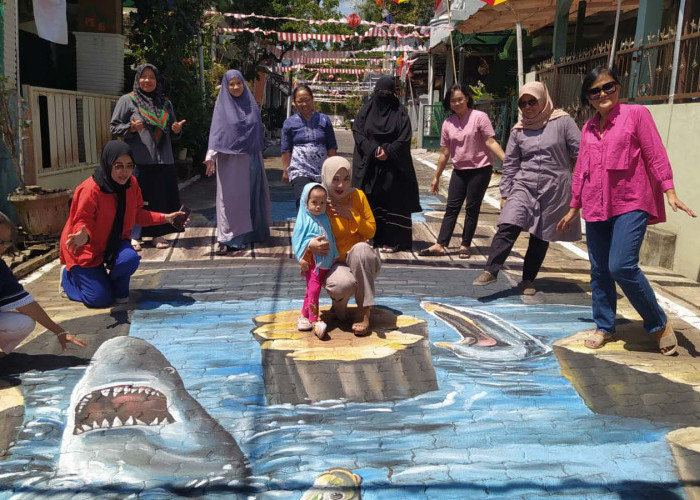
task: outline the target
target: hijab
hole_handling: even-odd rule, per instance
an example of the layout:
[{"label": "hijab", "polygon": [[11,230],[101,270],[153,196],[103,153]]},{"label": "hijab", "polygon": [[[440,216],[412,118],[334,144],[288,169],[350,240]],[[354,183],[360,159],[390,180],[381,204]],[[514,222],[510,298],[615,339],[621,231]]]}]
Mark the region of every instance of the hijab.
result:
[{"label": "hijab", "polygon": [[537,99],[539,108],[539,112],[534,118],[526,118],[522,115],[520,120],[514,125],[513,129],[519,129],[538,130],[542,128],[550,121],[563,116],[570,116],[566,112],[560,109],[555,109],[545,84],[541,82],[531,82],[523,85],[519,93],[519,99],[526,94],[531,95]]},{"label": "hijab", "polygon": [[[228,70],[222,78],[221,87],[214,108],[209,136],[209,142],[208,149],[227,154],[256,153],[264,149],[263,125],[259,108],[252,93],[246,84],[243,75],[237,70]],[[228,84],[232,78],[237,78],[242,82],[244,87],[243,94],[239,97],[233,97],[228,90]]]},{"label": "hijab", "polygon": [[301,195],[299,209],[292,235],[292,247],[297,260],[303,260],[311,240],[319,236],[325,236],[330,245],[330,250],[325,256],[321,255],[313,255],[316,264],[314,272],[318,273],[318,269],[330,269],[334,262],[339,256],[328,216],[324,213],[320,215],[314,215],[308,209],[308,200],[311,190],[316,187],[322,188],[328,195],[328,190],[320,184],[312,182],[305,185]]},{"label": "hijab", "polygon": [[133,161],[131,149],[127,143],[120,141],[112,140],[106,144],[101,154],[100,163],[96,168],[92,177],[102,192],[116,195],[117,199],[117,207],[115,216],[108,239],[103,261],[110,268],[116,259],[117,252],[121,243],[126,207],[126,193],[131,184],[130,178],[125,185],[121,185],[112,179],[111,173],[113,165],[120,156],[125,155],[129,155]]},{"label": "hijab", "polygon": [[[332,188],[332,182],[334,177],[340,169],[346,169],[352,179],[352,168],[348,160],[340,156],[334,156],[326,159],[322,166],[321,174],[323,186],[329,194],[329,198],[334,202],[343,201],[333,199]],[[346,199],[355,189],[354,187],[350,187],[348,193],[345,197]]]},{"label": "hijab", "polygon": [[[146,124],[156,129],[154,135],[157,144],[165,134],[169,134],[169,113],[166,107],[167,99],[164,93],[163,87],[158,69],[152,64],[146,63],[137,67],[132,92],[129,94],[137,107]],[[154,72],[156,80],[156,88],[151,92],[146,92],[141,89],[139,84],[139,80],[142,74],[145,69],[150,69]]]}]

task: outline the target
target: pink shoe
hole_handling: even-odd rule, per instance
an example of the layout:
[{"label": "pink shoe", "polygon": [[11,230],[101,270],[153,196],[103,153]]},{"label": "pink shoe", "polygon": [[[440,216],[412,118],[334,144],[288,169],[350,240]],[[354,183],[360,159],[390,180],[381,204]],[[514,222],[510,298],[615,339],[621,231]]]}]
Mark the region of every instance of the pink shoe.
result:
[{"label": "pink shoe", "polygon": [[324,322],[319,320],[313,324],[313,330],[315,335],[321,340],[325,338],[327,329],[327,324]]}]

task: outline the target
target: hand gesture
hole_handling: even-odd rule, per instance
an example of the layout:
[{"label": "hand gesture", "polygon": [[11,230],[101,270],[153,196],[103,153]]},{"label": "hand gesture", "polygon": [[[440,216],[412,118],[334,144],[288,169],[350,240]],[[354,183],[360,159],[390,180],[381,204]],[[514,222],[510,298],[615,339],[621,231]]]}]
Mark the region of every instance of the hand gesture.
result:
[{"label": "hand gesture", "polygon": [[696,217],[696,214],[678,198],[675,192],[675,189],[670,189],[666,191],[667,201],[669,205],[675,213],[679,209],[685,212],[692,217]]},{"label": "hand gesture", "polygon": [[69,333],[65,332],[58,335],[57,337],[63,351],[65,351],[68,343],[69,343],[85,348],[88,344]]},{"label": "hand gesture", "polygon": [[[186,216],[185,212],[179,211],[171,213],[167,214],[164,214],[164,215],[166,222],[172,225],[176,220],[179,217]],[[187,219],[182,223],[183,228],[186,227],[191,218],[187,217]]]},{"label": "hand gesture", "polygon": [[308,271],[310,266],[309,267],[309,263],[305,260],[301,260],[300,263],[301,272],[302,274]]},{"label": "hand gesture", "polygon": [[207,160],[203,162],[206,166],[205,175],[208,177],[214,174],[216,169],[215,162],[211,159]]},{"label": "hand gesture", "polygon": [[134,133],[139,132],[143,129],[143,121],[132,116],[130,122],[130,132]]},{"label": "hand gesture", "polygon": [[556,230],[561,232],[566,231],[570,228],[572,223],[575,219],[575,218],[579,216],[579,208],[570,208],[566,215],[561,219],[557,225]]},{"label": "hand gesture", "polygon": [[430,187],[430,192],[433,194],[438,194],[439,192],[439,184],[440,178],[436,175],[432,180]]},{"label": "hand gesture", "polygon": [[500,205],[500,210],[502,211],[504,209],[506,202],[507,198],[501,198]]},{"label": "hand gesture", "polygon": [[384,149],[380,146],[378,150],[379,154],[376,155],[376,158],[381,161],[385,161],[388,159],[388,155]]},{"label": "hand gesture", "polygon": [[354,219],[349,205],[345,205],[337,203],[334,203],[329,200],[328,202],[328,206],[330,209],[330,215],[347,219]]},{"label": "hand gesture", "polygon": [[310,252],[315,255],[321,255],[325,256],[330,250],[330,245],[328,241],[325,236],[321,235],[311,240],[308,246]]},{"label": "hand gesture", "polygon": [[89,236],[84,225],[78,232],[68,235],[66,239],[66,245],[69,250],[74,253],[78,248],[87,244],[89,240]]},{"label": "hand gesture", "polygon": [[282,177],[282,181],[287,184],[291,183],[290,182],[287,169],[284,169],[283,172]]},{"label": "hand gesture", "polygon": [[183,121],[175,122],[171,125],[171,129],[175,134],[179,134],[180,133],[182,129],[182,125],[187,121],[185,120],[181,120]]}]

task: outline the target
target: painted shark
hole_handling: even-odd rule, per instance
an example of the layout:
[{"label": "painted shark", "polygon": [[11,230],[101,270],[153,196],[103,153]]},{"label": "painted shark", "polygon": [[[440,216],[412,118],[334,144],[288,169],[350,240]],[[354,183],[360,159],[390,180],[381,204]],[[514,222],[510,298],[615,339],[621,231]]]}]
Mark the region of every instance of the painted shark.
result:
[{"label": "painted shark", "polygon": [[459,357],[487,361],[519,361],[548,354],[553,350],[539,340],[510,323],[495,315],[487,312],[474,309],[447,305],[435,302],[423,301],[421,307],[434,316],[442,320],[453,328],[462,336],[462,340],[454,343],[438,342],[434,345],[448,349]]},{"label": "painted shark", "polygon": [[117,337],[102,344],[95,353],[85,373],[72,392],[58,466],[61,475],[76,475],[86,482],[144,483],[148,485],[166,482],[179,484],[183,482],[202,486],[214,478],[228,481],[245,478],[249,473],[245,458],[234,439],[185,389],[181,378],[162,353],[146,341],[135,337]]}]

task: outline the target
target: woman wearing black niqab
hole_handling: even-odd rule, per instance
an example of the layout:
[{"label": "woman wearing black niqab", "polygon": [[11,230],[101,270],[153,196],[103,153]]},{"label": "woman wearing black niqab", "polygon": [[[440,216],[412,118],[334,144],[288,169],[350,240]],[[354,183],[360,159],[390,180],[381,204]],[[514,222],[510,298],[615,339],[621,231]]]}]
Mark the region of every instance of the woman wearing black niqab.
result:
[{"label": "woman wearing black niqab", "polygon": [[396,96],[394,79],[389,76],[382,76],[377,83],[373,96],[362,108],[353,126],[355,145],[353,160],[353,186],[365,192],[375,217],[377,226],[373,244],[383,252],[410,251],[412,246],[412,234],[411,213],[422,211],[419,201],[418,186],[410,152],[412,133],[410,118]]}]

